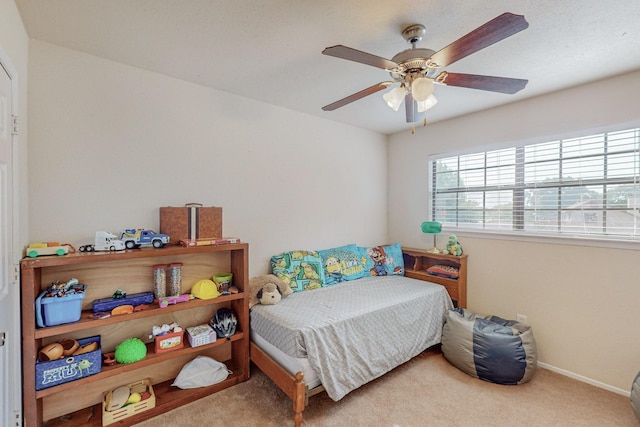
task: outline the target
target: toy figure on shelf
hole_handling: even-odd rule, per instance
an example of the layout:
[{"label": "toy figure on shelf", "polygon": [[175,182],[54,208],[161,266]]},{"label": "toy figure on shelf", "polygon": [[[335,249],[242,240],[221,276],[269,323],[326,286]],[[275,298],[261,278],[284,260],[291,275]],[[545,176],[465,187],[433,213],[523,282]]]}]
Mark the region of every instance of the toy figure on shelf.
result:
[{"label": "toy figure on shelf", "polygon": [[448,241],[446,249],[448,254],[456,256],[459,256],[463,254],[463,250],[461,245],[459,241],[458,240],[456,235],[450,235]]}]

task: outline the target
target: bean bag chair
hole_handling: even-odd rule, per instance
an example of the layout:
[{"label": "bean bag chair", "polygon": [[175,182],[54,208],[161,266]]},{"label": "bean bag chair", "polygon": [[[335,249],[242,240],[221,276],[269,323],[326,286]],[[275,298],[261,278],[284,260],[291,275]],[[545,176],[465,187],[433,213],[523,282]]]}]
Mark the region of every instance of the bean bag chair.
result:
[{"label": "bean bag chair", "polygon": [[471,376],[494,383],[509,385],[515,385],[527,382],[533,377],[537,364],[537,351],[532,329],[529,325],[511,320],[506,320],[496,316],[482,316],[467,310],[458,308],[448,312],[443,330],[441,348],[444,356],[450,363]]},{"label": "bean bag chair", "polygon": [[631,396],[631,406],[634,412],[637,419],[640,420],[640,371],[636,376],[634,381],[632,385]]}]

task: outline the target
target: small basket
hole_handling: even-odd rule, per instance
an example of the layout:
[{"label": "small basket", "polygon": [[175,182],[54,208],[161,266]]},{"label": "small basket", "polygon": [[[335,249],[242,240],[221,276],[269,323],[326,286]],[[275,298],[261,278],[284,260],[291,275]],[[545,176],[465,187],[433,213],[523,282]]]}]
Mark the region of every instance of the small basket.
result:
[{"label": "small basket", "polygon": [[156,398],[151,383],[149,379],[144,379],[128,385],[132,393],[134,392],[141,393],[146,392],[150,393],[150,397],[137,403],[127,405],[113,411],[106,411],[106,409],[110,404],[112,396],[112,391],[104,392],[102,406],[102,422],[103,426],[115,423],[144,411],[154,408],[156,405]]}]

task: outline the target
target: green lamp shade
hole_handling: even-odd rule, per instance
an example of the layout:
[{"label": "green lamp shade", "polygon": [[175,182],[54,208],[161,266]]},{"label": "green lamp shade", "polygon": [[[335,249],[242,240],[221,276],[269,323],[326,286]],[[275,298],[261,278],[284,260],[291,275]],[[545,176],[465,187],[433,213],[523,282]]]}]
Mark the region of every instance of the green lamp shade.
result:
[{"label": "green lamp shade", "polygon": [[421,224],[421,228],[423,233],[434,234],[438,234],[442,232],[442,224],[438,222],[424,222]]},{"label": "green lamp shade", "polygon": [[436,234],[442,233],[442,224],[438,222],[433,221],[431,222],[423,222],[421,225],[422,232],[428,234],[433,234],[434,245],[432,249],[428,250],[428,252],[437,254],[442,252],[436,247]]}]

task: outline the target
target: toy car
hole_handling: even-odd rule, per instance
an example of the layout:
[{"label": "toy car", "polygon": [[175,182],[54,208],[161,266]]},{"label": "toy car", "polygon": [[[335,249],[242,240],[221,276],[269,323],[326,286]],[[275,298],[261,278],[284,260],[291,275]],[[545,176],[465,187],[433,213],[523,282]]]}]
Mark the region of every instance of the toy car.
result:
[{"label": "toy car", "polygon": [[145,229],[126,229],[121,234],[120,238],[128,249],[133,249],[145,245],[150,245],[156,248],[162,248],[171,241],[169,236],[165,234],[155,233],[154,231]]},{"label": "toy car", "polygon": [[29,257],[34,258],[38,256],[51,255],[55,255],[62,256],[68,254],[70,249],[70,245],[61,245],[57,242],[46,242],[42,243],[33,243],[28,246],[26,250],[26,255]]},{"label": "toy car", "polygon": [[95,235],[95,243],[81,246],[77,249],[81,252],[106,251],[119,251],[125,249],[125,243],[117,238],[117,236],[111,233],[104,231],[97,231]]}]

